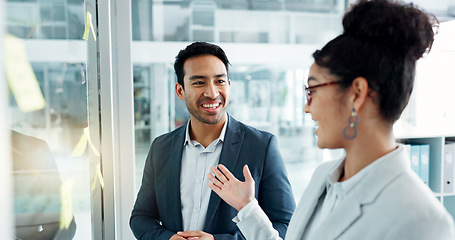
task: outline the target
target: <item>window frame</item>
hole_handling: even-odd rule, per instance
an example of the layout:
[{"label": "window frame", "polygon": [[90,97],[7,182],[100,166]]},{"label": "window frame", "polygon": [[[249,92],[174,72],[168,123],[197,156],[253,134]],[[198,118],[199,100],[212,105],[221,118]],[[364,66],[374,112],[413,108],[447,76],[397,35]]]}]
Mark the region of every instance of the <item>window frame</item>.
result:
[{"label": "window frame", "polygon": [[93,144],[100,149],[101,157],[90,155],[91,181],[95,178],[96,166],[100,164],[105,184],[103,190],[98,183],[92,194],[92,239],[134,239],[129,227],[129,219],[134,201],[134,179],[135,173],[134,160],[134,147],[133,90],[131,52],[131,1],[113,0],[105,1],[85,0],[86,11],[91,11],[97,35],[96,42],[91,36],[88,40],[87,55],[88,99],[89,125],[91,137]]}]

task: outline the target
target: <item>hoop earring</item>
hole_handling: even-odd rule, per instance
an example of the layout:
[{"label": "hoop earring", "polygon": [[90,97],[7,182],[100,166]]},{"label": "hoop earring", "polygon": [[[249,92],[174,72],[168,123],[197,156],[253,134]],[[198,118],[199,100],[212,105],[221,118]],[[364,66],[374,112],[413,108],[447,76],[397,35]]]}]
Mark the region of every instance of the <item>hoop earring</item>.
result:
[{"label": "hoop earring", "polygon": [[[343,135],[345,139],[350,140],[356,138],[357,134],[357,130],[355,127],[358,125],[359,119],[356,112],[355,111],[355,107],[354,109],[353,107],[351,116],[348,121],[349,125],[343,129]],[[353,131],[353,133],[352,134],[348,134],[348,131]]]}]

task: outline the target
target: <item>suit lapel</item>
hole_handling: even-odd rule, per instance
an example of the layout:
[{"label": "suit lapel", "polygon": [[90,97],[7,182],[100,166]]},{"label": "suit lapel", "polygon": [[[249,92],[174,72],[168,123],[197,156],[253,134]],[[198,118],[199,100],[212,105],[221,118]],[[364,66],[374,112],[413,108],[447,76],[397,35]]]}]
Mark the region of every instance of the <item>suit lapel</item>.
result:
[{"label": "suit lapel", "polygon": [[370,204],[376,200],[378,195],[399,175],[409,168],[409,162],[404,149],[400,144],[399,149],[383,157],[384,159],[380,158],[375,161],[374,171],[370,171],[351,191],[339,204],[329,216],[321,224],[316,231],[314,236],[318,236],[318,238],[331,240],[335,239],[345,232],[349,227],[361,217],[362,213],[362,206]]},{"label": "suit lapel", "polygon": [[234,119],[230,117],[226,131],[225,140],[223,144],[223,148],[220,157],[219,163],[225,165],[232,173],[238,159],[243,142],[244,136],[245,131],[240,131],[239,127],[239,123]]},{"label": "suit lapel", "polygon": [[182,216],[181,207],[180,184],[181,168],[181,164],[183,149],[183,144],[185,136],[186,127],[182,127],[180,131],[176,134],[173,140],[170,150],[171,152],[169,161],[172,163],[167,165],[171,168],[163,171],[170,173],[168,177],[170,189],[165,189],[169,195],[169,204],[171,213],[175,216],[175,225],[177,229],[183,230]]},{"label": "suit lapel", "polygon": [[[240,131],[239,124],[236,120],[229,116],[228,124],[225,135],[222,151],[220,156],[219,163],[225,166],[232,172],[234,171],[242,145],[244,137],[244,131]],[[215,215],[215,213],[220,203],[221,199],[217,194],[212,191],[211,194],[207,211],[206,219],[205,223],[204,230],[208,229]]]},{"label": "suit lapel", "polygon": [[319,199],[324,192],[326,187],[326,174],[314,175],[317,176],[321,176],[313,182],[309,184],[307,189],[303,195],[305,197],[300,200],[299,206],[294,213],[290,224],[287,232],[286,239],[293,240],[301,240],[305,229],[319,201]]}]

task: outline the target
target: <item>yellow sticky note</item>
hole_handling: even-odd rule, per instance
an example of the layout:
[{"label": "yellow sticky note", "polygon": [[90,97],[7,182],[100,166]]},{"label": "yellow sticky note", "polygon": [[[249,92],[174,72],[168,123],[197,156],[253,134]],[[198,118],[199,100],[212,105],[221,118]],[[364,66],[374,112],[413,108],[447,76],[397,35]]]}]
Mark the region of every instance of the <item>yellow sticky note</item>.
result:
[{"label": "yellow sticky note", "polygon": [[96,168],[96,173],[92,186],[92,192],[95,188],[96,184],[96,180],[99,179],[99,181],[102,189],[103,187],[104,189],[104,180],[100,169],[100,165],[99,162]]},{"label": "yellow sticky note", "polygon": [[88,40],[88,36],[91,29],[92,35],[93,37],[96,42],[96,37],[93,24],[92,21],[92,16],[90,12],[88,10],[86,13],[86,25],[85,30],[83,35],[83,39],[86,40]]},{"label": "yellow sticky note", "polygon": [[98,162],[97,169],[97,174],[100,182],[101,188],[105,189],[104,188],[104,180],[100,169],[100,165]]},{"label": "yellow sticky note", "polygon": [[3,44],[5,56],[5,71],[9,86],[15,98],[19,108],[22,112],[27,112],[39,110],[45,108],[45,101],[39,85],[31,65],[28,61],[26,55],[26,50],[24,41],[12,35],[8,34],[4,38]]},{"label": "yellow sticky note", "polygon": [[85,151],[87,144],[88,143],[96,156],[100,156],[99,152],[98,151],[91,141],[90,138],[90,134],[88,126],[87,128],[84,128],[84,132],[81,137],[73,151],[72,154],[73,157],[78,157],[82,156]]},{"label": "yellow sticky note", "polygon": [[73,219],[72,198],[72,190],[74,182],[74,179],[67,179],[62,183],[60,191],[61,199],[60,225],[59,223],[60,230],[61,229],[68,229]]},{"label": "yellow sticky note", "polygon": [[73,158],[74,157],[78,157],[82,156],[85,151],[88,141],[86,135],[84,134],[83,133],[80,139],[72,153]]},{"label": "yellow sticky note", "polygon": [[84,133],[87,139],[90,146],[94,152],[94,153],[96,156],[100,156],[99,152],[98,151],[94,145],[93,144],[90,138],[90,134],[88,126],[87,128],[84,128]]}]

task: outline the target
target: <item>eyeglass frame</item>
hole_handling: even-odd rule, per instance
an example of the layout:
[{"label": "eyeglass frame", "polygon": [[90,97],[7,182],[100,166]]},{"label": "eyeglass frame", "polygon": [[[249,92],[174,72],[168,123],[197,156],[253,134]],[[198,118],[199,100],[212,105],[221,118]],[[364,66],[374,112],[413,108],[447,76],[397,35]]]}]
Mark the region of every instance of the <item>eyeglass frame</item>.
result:
[{"label": "eyeglass frame", "polygon": [[333,82],[328,82],[312,86],[308,86],[306,85],[304,86],[305,94],[308,106],[309,104],[310,106],[312,99],[312,95],[310,91],[311,90],[315,88],[326,86],[328,86],[343,83],[340,81],[331,81]]}]

